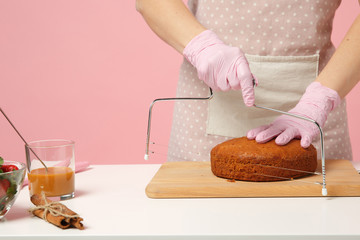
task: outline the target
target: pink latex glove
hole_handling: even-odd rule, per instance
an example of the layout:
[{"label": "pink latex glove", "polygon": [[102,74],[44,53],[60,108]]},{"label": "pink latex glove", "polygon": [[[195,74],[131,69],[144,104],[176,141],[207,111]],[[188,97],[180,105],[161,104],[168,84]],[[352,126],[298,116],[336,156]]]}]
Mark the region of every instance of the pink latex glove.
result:
[{"label": "pink latex glove", "polygon": [[[272,124],[263,126],[250,130],[247,134],[248,139],[256,139],[257,142],[262,143],[266,142],[277,136],[275,142],[279,145],[284,145],[295,138],[301,138],[301,146],[305,148],[309,147],[314,138],[319,135],[319,129],[314,123],[304,120],[285,115],[281,115],[280,117],[276,118]],[[321,127],[323,127],[329,113],[338,106],[341,100],[337,92],[320,84],[319,82],[313,82],[307,87],[306,91],[296,106],[292,109],[289,112],[315,120]]]},{"label": "pink latex glove", "polygon": [[242,52],[239,48],[226,45],[219,39],[215,33],[209,30],[205,30],[190,41],[184,49],[183,54],[190,63],[197,69],[198,77],[214,90],[228,91],[229,89],[237,90],[241,89],[245,105],[249,106],[253,106],[254,102],[253,78],[256,81],[251,72],[247,60]]}]

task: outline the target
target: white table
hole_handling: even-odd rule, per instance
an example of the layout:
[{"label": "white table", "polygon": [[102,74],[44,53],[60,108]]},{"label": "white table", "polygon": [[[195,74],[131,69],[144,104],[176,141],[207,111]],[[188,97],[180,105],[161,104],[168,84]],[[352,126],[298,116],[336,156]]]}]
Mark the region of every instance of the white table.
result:
[{"label": "white table", "polygon": [[0,239],[59,239],[63,240],[76,239],[207,239],[354,239],[360,239],[360,197],[322,198],[254,198],[182,199],[149,199],[145,194],[145,187],[161,165],[93,165],[90,170],[76,174],[76,198],[64,201],[65,205],[74,210],[84,218],[85,230],[70,229],[62,230],[38,218],[32,216],[26,211],[32,206],[27,187],[22,190],[15,204],[6,217],[6,221],[0,222]]}]

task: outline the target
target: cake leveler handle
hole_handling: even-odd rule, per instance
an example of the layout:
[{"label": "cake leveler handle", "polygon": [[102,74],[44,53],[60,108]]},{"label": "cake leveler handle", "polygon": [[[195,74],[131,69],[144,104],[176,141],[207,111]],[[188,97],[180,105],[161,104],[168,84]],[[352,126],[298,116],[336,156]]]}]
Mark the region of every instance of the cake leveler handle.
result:
[{"label": "cake leveler handle", "polygon": [[146,148],[144,158],[146,160],[150,159],[149,158],[149,147],[150,139],[151,123],[152,113],[152,109],[155,103],[161,101],[165,101],[192,100],[208,100],[212,99],[213,95],[213,92],[211,88],[209,88],[210,94],[208,97],[202,97],[204,98],[198,97],[200,98],[184,97],[166,98],[162,98],[156,99],[152,102],[149,108],[148,120],[147,129]]},{"label": "cake leveler handle", "polygon": [[325,163],[324,143],[324,137],[323,132],[321,127],[315,120],[305,117],[291,113],[267,107],[261,106],[254,104],[254,108],[255,107],[262,109],[268,110],[276,112],[290,116],[308,121],[314,123],[318,128],[320,132],[320,136],[321,152],[322,172],[323,183],[322,184],[322,194],[323,196],[327,196],[326,180]]}]

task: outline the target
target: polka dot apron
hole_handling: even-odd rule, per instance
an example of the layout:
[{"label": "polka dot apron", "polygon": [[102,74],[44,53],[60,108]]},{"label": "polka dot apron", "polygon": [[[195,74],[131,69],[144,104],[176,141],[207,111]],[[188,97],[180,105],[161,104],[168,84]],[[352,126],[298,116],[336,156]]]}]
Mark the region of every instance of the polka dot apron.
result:
[{"label": "polka dot apron", "polygon": [[[259,81],[259,86],[255,88],[256,95],[255,100],[256,104],[286,111],[294,107],[301,97],[309,83],[314,81],[319,72],[323,69],[335,50],[331,40],[332,23],[335,12],[340,4],[341,0],[280,0],[274,1],[260,0],[189,0],[188,5],[196,17],[204,26],[213,31],[228,45],[238,47],[246,54],[252,71]],[[173,120],[168,152],[168,161],[210,161],[210,150],[217,144],[234,137],[245,136],[247,131],[255,127],[265,124],[269,124],[278,115],[268,111],[245,107],[239,91],[215,92],[212,101],[177,101],[174,106]],[[325,137],[325,155],[327,159],[347,159],[352,160],[352,154],[347,122],[346,103],[344,99],[335,110],[331,112],[323,129]],[[196,69],[190,64],[185,59],[180,69],[177,91],[177,97],[204,97],[209,95],[209,87],[198,79]],[[313,143],[317,149],[320,158],[320,144],[318,139]]]}]

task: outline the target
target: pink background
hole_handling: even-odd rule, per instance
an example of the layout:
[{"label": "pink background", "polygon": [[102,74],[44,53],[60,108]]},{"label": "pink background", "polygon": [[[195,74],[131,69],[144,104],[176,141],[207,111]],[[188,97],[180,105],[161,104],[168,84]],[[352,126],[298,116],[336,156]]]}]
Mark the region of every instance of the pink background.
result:
[{"label": "pink background", "polygon": [[[157,38],[146,25],[140,14],[135,11],[135,1],[101,0],[34,0],[30,1],[22,0],[12,1],[0,0],[0,105],[28,141],[52,138],[73,139],[76,143],[76,160],[86,160],[93,164],[148,163],[159,163],[165,161],[166,146],[170,130],[171,118],[171,104],[163,103],[155,106],[152,132],[153,140],[159,144],[160,154],[154,155],[147,162],[143,160],[146,134],[148,108],[153,98],[174,96],[179,66],[182,60],[181,56]],[[25,161],[24,144],[3,117],[0,115],[0,155],[8,159]],[[360,113],[358,106],[360,99],[360,86],[358,85],[348,96],[349,121],[354,155],[354,159],[360,161],[360,125]],[[352,21],[360,11],[357,0],[344,0],[335,18],[333,41],[338,45]]]}]

